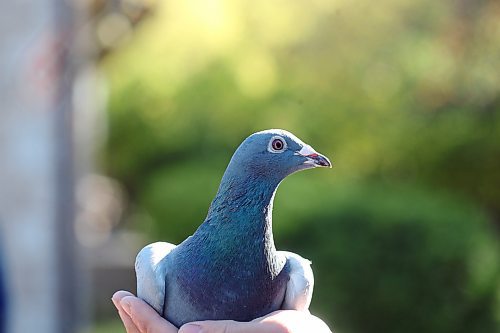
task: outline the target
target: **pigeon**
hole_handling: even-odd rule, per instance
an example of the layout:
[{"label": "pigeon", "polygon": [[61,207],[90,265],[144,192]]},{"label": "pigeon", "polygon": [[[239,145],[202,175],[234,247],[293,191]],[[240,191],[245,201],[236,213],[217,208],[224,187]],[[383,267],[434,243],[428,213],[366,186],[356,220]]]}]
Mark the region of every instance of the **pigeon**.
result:
[{"label": "pigeon", "polygon": [[222,178],[218,191],[209,208],[207,217],[194,233],[177,246],[166,242],[157,242],[146,246],[138,253],[135,264],[138,297],[144,300],[166,319],[179,328],[187,322],[206,320],[226,320],[249,321],[277,310],[291,310],[308,311],[312,296],[314,279],[310,261],[294,253],[276,250],[272,230],[272,209],[276,190],[283,179],[292,173],[311,168],[333,166],[328,158],[322,155],[287,130],[272,129],[254,133],[244,140],[234,153]]}]

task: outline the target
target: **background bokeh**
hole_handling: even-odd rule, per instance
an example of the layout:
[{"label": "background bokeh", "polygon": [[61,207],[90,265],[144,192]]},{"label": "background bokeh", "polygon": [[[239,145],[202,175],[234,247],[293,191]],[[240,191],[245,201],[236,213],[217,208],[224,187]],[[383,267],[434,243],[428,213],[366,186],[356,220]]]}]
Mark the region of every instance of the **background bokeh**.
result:
[{"label": "background bokeh", "polygon": [[112,55],[102,57],[102,67],[109,80],[109,135],[100,159],[104,169],[124,186],[129,202],[126,227],[146,233],[151,241],[162,240],[180,242],[202,222],[231,153],[248,134],[266,128],[286,128],[334,160],[334,170],[316,170],[295,175],[281,185],[276,198],[274,221],[277,247],[295,251],[312,260],[317,283],[311,309],[339,332],[500,332],[500,263],[498,235],[500,212],[500,4],[496,1],[342,1],[219,1],[158,2],[145,20],[132,31],[123,32]]},{"label": "background bokeh", "polygon": [[[267,0],[24,0],[3,3],[0,19],[0,275],[0,333],[111,333],[124,331],[109,297],[119,288],[135,292],[134,259],[141,246],[158,240],[178,243],[194,232],[203,220],[230,157],[241,141],[253,132],[269,128],[288,129],[334,162],[333,169],[308,170],[292,176],[281,184],[274,203],[274,234],[277,248],[296,252],[313,261],[316,282],[311,311],[326,321],[337,333],[500,333],[500,2],[496,0],[368,0]],[[2,329],[5,314],[8,329]]]}]

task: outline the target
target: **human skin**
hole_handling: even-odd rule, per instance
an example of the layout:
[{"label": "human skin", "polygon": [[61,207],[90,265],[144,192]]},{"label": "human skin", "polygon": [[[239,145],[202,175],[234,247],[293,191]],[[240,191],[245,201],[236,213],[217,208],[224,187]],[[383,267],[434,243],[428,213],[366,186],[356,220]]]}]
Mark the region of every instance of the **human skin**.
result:
[{"label": "human skin", "polygon": [[185,324],[179,329],[164,319],[152,308],[146,303],[129,292],[125,291],[118,291],[113,295],[112,300],[126,329],[127,333],[307,333],[311,332],[320,333],[331,333],[330,329],[322,320],[315,316],[305,312],[290,310],[277,311],[263,317],[258,318],[250,322],[238,322],[230,320],[216,321],[202,321]]}]

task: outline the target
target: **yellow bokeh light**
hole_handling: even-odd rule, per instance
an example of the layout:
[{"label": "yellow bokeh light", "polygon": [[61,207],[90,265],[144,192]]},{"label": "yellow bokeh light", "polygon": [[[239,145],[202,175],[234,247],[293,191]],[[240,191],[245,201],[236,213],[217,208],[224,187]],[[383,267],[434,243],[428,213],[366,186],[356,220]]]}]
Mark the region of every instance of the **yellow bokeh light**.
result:
[{"label": "yellow bokeh light", "polygon": [[242,93],[250,97],[258,98],[259,97],[263,97],[272,92],[276,84],[276,72],[274,60],[271,55],[260,49],[255,49],[251,50],[248,50],[238,57],[234,67],[236,80]]}]

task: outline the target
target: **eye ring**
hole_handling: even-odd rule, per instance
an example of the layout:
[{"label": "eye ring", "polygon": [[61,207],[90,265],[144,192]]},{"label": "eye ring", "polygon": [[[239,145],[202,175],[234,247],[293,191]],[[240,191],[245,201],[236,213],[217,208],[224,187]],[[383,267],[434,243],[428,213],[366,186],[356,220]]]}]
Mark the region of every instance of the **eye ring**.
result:
[{"label": "eye ring", "polygon": [[279,136],[273,136],[270,140],[268,146],[268,151],[272,153],[281,153],[286,150],[287,146],[286,140],[283,138]]}]

